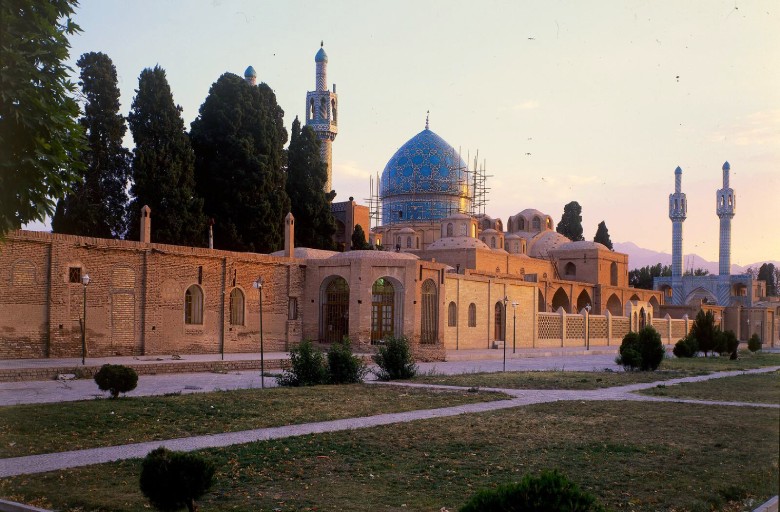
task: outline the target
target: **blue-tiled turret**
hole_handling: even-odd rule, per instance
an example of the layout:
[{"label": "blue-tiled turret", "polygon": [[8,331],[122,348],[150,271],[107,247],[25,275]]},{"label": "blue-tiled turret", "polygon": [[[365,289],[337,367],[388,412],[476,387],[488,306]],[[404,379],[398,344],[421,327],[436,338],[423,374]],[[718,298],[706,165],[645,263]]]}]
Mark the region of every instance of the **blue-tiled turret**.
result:
[{"label": "blue-tiled turret", "polygon": [[454,213],[468,211],[471,201],[467,179],[467,167],[454,148],[427,127],[399,148],[386,165],[380,180],[380,195],[382,202],[382,224],[387,225],[402,222],[434,220],[444,218]]}]

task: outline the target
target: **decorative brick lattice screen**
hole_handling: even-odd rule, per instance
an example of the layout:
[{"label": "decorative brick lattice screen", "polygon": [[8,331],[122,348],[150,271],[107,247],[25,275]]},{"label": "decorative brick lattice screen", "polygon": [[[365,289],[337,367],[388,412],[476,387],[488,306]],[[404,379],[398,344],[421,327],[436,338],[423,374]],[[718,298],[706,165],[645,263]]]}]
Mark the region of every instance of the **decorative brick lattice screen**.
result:
[{"label": "decorative brick lattice screen", "polygon": [[612,338],[615,340],[622,340],[627,333],[628,335],[630,324],[630,319],[626,317],[612,317]]},{"label": "decorative brick lattice screen", "polygon": [[681,339],[686,335],[685,328],[685,320],[672,320],[672,327],[671,332],[673,340],[677,340]]},{"label": "decorative brick lattice screen", "polygon": [[607,338],[607,321],[606,317],[602,316],[591,316],[589,322],[589,335],[591,339],[603,339]]},{"label": "decorative brick lattice screen", "polygon": [[538,313],[538,339],[561,339],[562,331],[562,324],[561,317],[556,314],[550,314]]},{"label": "decorative brick lattice screen", "polygon": [[584,339],[585,335],[584,322],[584,318],[579,315],[571,315],[567,316],[566,327],[566,339]]}]

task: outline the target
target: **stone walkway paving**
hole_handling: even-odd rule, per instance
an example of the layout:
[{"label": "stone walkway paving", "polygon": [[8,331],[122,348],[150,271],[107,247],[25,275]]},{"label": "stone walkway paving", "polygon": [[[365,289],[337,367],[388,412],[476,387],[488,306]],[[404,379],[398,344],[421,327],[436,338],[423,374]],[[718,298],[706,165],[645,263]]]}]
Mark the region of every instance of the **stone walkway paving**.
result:
[{"label": "stone walkway paving", "polygon": [[[676,379],[659,382],[635,384],[594,390],[528,390],[485,388],[480,389],[499,391],[509,395],[511,399],[441,408],[343,419],[331,421],[284,426],[149,442],[13,458],[0,459],[0,478],[25,474],[31,474],[127,459],[144,457],[152,449],[163,446],[173,450],[187,451],[318,433],[342,431],[418,420],[492,411],[534,404],[570,400],[618,400],[678,402],[711,405],[780,408],[779,404],[709,401],[647,396],[633,393],[638,390],[651,388],[662,383],[667,386],[685,382],[695,382],[747,374],[764,373],[778,371],[780,367],[768,367],[753,370],[720,372],[706,375]],[[447,386],[407,383],[402,386],[446,388]]]}]

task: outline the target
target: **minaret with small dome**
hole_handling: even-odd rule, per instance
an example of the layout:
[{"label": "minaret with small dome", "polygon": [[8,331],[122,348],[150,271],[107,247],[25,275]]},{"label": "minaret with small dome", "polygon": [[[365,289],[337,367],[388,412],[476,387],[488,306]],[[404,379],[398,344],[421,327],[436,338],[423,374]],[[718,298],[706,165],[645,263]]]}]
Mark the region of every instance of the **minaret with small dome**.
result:
[{"label": "minaret with small dome", "polygon": [[254,68],[250,64],[246,69],[244,73],[244,79],[249,85],[256,86],[257,74]]},{"label": "minaret with small dome", "polygon": [[338,97],[336,93],[336,84],[333,84],[333,91],[327,90],[327,69],[328,57],[324,49],[324,43],[321,41],[321,47],[315,56],[316,72],[315,90],[307,92],[306,101],[306,111],[305,124],[313,129],[321,142],[320,150],[321,158],[327,165],[327,179],[324,192],[330,192],[332,188],[332,143],[338,132],[337,124],[338,114]]},{"label": "minaret with small dome", "polygon": [[675,192],[669,195],[669,217],[672,222],[673,229],[672,234],[672,263],[671,267],[672,275],[672,304],[683,304],[683,293],[681,280],[683,273],[683,223],[687,217],[687,205],[686,194],[682,192],[682,169],[678,166],[675,170]]}]

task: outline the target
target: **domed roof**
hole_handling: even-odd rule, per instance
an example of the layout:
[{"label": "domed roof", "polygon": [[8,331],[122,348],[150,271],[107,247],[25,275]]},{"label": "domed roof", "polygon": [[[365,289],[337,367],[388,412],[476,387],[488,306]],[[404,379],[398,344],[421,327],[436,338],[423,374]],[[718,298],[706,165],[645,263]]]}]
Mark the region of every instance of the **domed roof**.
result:
[{"label": "domed roof", "polygon": [[591,241],[583,240],[585,241],[573,241],[563,244],[556,248],[558,250],[576,250],[593,249],[597,249],[609,251],[609,249],[603,244]]},{"label": "domed roof", "polygon": [[553,250],[567,243],[571,242],[567,237],[555,231],[549,230],[547,231],[543,231],[533,238],[528,252],[531,257],[540,258],[547,258],[549,251]]},{"label": "domed roof", "polygon": [[322,47],[321,47],[315,56],[315,62],[320,63],[318,62],[323,62],[327,63],[328,61],[328,57],[326,53]]},{"label": "domed roof", "polygon": [[254,68],[251,65],[246,68],[244,75],[244,77],[248,78],[252,77],[255,78],[258,76]]},{"label": "domed roof", "polygon": [[439,239],[428,245],[427,250],[456,249],[460,250],[462,249],[473,248],[490,250],[488,246],[479,239],[468,237],[445,237]]},{"label": "domed roof", "polygon": [[408,141],[395,152],[384,169],[380,182],[380,194],[383,206],[383,224],[420,220],[435,220],[444,218],[458,212],[467,211],[470,201],[465,175],[466,165],[455,149],[434,132],[427,128]]}]

